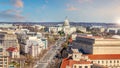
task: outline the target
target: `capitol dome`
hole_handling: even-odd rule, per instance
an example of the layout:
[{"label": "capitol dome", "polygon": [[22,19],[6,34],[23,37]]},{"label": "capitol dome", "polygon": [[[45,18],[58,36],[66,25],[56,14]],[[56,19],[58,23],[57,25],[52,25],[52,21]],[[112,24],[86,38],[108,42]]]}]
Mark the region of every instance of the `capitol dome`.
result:
[{"label": "capitol dome", "polygon": [[68,19],[67,18],[64,22],[63,26],[70,26]]}]

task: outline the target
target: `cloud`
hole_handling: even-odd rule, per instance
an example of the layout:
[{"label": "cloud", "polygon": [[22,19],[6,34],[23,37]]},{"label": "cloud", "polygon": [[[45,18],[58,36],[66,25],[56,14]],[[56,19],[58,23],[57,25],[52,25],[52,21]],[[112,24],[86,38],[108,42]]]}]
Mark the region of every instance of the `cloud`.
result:
[{"label": "cloud", "polygon": [[0,2],[1,5],[11,5],[17,8],[23,8],[24,6],[24,4],[22,0],[9,0],[7,3],[6,1]]},{"label": "cloud", "polygon": [[8,21],[8,20],[13,21],[20,21],[25,20],[25,17],[21,15],[20,14],[21,11],[17,10],[16,10],[8,9],[10,10],[1,11],[0,14],[0,18],[5,20]]},{"label": "cloud", "polygon": [[20,21],[25,20],[25,17],[21,15],[22,11],[22,10],[18,8],[23,8],[24,6],[24,4],[22,0],[9,0],[8,2],[4,1],[0,3],[3,5],[7,5],[11,6],[11,5],[15,7],[15,8],[3,10],[4,11],[0,11],[0,19],[7,21]]},{"label": "cloud", "polygon": [[94,0],[75,0],[79,3],[83,3],[88,2],[92,2]]},{"label": "cloud", "polygon": [[67,8],[68,11],[72,11],[79,10],[79,9],[70,4],[66,4]]},{"label": "cloud", "polygon": [[45,3],[48,3],[48,0],[45,0]]},{"label": "cloud", "polygon": [[71,6],[68,8],[67,9],[67,10],[72,11],[78,10],[78,8]]},{"label": "cloud", "polygon": [[10,0],[12,5],[18,8],[23,8],[24,6],[24,4],[22,0]]},{"label": "cloud", "polygon": [[45,4],[41,6],[41,9],[45,9],[47,6]]}]

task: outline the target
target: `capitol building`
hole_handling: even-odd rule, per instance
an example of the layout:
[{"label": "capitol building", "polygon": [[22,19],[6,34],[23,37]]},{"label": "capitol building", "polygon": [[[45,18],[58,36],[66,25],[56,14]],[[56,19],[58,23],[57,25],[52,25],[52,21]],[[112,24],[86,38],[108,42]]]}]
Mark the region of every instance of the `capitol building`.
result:
[{"label": "capitol building", "polygon": [[61,25],[50,27],[47,28],[48,33],[49,32],[54,32],[52,33],[56,34],[60,31],[64,31],[65,35],[68,35],[74,32],[76,32],[76,27],[70,26],[69,20],[66,18],[63,24]]}]

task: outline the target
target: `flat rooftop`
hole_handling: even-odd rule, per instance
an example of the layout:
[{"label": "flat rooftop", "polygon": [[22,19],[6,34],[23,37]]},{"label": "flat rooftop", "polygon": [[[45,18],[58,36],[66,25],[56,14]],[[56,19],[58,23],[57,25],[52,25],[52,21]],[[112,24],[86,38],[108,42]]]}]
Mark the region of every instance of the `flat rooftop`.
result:
[{"label": "flat rooftop", "polygon": [[99,46],[114,46],[112,45],[116,46],[114,45],[119,46],[120,46],[120,39],[112,38],[107,38],[96,36],[76,36],[79,37],[84,38],[89,40],[87,41],[91,40],[95,40],[94,41],[90,41],[90,42],[94,42],[94,44],[92,45]]}]

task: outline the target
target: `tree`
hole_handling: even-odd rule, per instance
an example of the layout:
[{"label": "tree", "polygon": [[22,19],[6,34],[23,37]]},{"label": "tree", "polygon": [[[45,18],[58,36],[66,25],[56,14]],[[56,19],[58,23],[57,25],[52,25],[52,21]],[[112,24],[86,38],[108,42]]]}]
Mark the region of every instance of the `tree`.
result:
[{"label": "tree", "polygon": [[100,32],[101,33],[99,28],[93,28],[92,27],[91,32],[94,36],[99,36]]},{"label": "tree", "polygon": [[[30,65],[30,68],[33,66],[34,60],[34,59],[31,55],[27,54],[26,57],[26,62],[29,67]],[[31,67],[31,65],[32,65],[32,66]]]},{"label": "tree", "polygon": [[85,33],[79,30],[75,31],[78,33]]},{"label": "tree", "polygon": [[45,30],[46,29],[42,28],[38,31],[40,32],[44,32]]},{"label": "tree", "polygon": [[64,36],[65,35],[64,31],[59,31],[57,32],[61,35],[59,36]]},{"label": "tree", "polygon": [[61,56],[63,57],[61,58],[67,58],[68,57],[68,53],[66,49],[65,48],[62,52]]},{"label": "tree", "polygon": [[55,41],[54,37],[48,37],[48,42],[49,44],[53,44]]},{"label": "tree", "polygon": [[68,42],[64,42],[62,45],[63,48],[67,48],[68,44]]}]

